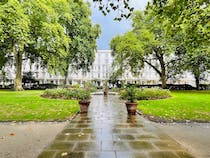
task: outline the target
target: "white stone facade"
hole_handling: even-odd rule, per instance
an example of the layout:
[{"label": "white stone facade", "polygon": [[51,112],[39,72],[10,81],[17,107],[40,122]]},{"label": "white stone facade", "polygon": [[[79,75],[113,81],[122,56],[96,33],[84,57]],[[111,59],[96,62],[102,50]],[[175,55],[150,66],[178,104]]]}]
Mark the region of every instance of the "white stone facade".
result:
[{"label": "white stone facade", "polygon": [[[89,72],[86,73],[81,71],[72,72],[70,69],[69,71],[67,84],[78,84],[82,85],[87,81],[94,81],[97,86],[103,86],[104,81],[108,80],[110,76],[113,69],[112,66],[113,58],[111,55],[111,50],[98,50],[95,55],[95,60]],[[23,72],[29,72],[29,71],[33,72],[35,79],[39,81],[39,83],[43,84],[44,83],[52,83],[60,85],[63,84],[64,78],[64,77],[60,75],[50,74],[48,73],[47,69],[40,66],[40,64],[36,63],[30,64],[30,62],[28,61],[24,61],[23,64]],[[149,84],[159,84],[161,83],[158,75],[150,66],[146,65],[145,66],[142,70],[139,76],[135,77],[129,72],[128,71],[124,73],[120,80],[123,80],[130,83]],[[168,80],[167,84],[189,84],[193,86],[195,86],[195,81],[191,73],[187,72],[186,73],[180,76],[179,79],[175,80]],[[13,83],[13,79],[15,78],[15,66],[11,66],[7,65],[5,69],[6,74],[8,81],[7,79],[7,84],[9,83]],[[205,74],[207,80],[200,83],[210,84],[210,74],[206,73],[208,74]],[[0,84],[3,84],[2,77],[0,79]]]}]

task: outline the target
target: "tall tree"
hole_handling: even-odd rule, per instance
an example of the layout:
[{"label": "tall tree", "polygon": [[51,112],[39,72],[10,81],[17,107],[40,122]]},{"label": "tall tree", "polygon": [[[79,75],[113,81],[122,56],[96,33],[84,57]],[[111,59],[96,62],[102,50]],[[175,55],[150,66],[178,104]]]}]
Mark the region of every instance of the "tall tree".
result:
[{"label": "tall tree", "polygon": [[110,43],[110,46],[112,50],[112,55],[113,55],[115,60],[113,62],[114,70],[115,70],[114,74],[120,76],[126,71],[130,71],[134,74],[138,74],[142,67],[143,67],[144,63],[141,59],[143,59],[144,52],[143,50],[143,46],[136,37],[136,35],[132,32],[130,31],[121,36],[119,36],[119,35],[112,39]]},{"label": "tall tree", "polygon": [[30,29],[29,28],[30,22],[27,15],[24,14],[24,11],[22,7],[17,0],[11,0],[6,3],[7,4],[1,5],[0,6],[0,26],[1,30],[0,31],[0,35],[1,43],[7,43],[7,47],[6,49],[7,53],[8,53],[12,52],[14,56],[16,66],[16,70],[15,85],[16,90],[22,90],[22,79],[21,75],[22,67],[22,58],[24,46],[30,41],[29,37],[29,33]]},{"label": "tall tree", "polygon": [[7,54],[12,53],[14,56],[16,69],[15,86],[15,90],[22,90],[22,64],[23,54],[27,57],[41,57],[45,63],[53,68],[59,64],[58,59],[62,58],[62,59],[66,56],[70,39],[65,35],[64,28],[59,24],[58,19],[59,16],[53,8],[51,3],[55,3],[58,1],[48,0],[46,1],[42,0],[38,1],[32,0],[19,1],[15,0],[9,0],[8,2],[0,6],[0,24],[2,29],[0,31],[0,38],[2,43],[7,43],[6,51]]},{"label": "tall tree", "polygon": [[193,0],[195,1],[187,0],[168,0],[161,4],[163,5],[152,5],[150,6],[158,18],[164,22],[163,28],[164,26],[166,31],[166,36],[168,37],[168,41],[174,45],[174,47],[183,46],[186,50],[186,54],[184,55],[185,59],[183,58],[184,63],[182,67],[186,70],[191,71],[194,76],[197,89],[199,89],[199,82],[203,79],[202,75],[209,71],[210,67],[210,61],[209,63],[210,55],[210,44],[209,46],[210,40],[210,0]]},{"label": "tall tree", "polygon": [[[128,33],[133,36],[127,36],[127,32],[124,36],[114,38],[111,42],[111,48],[117,52],[121,51],[120,53],[123,58],[120,61],[117,56],[114,61],[121,65],[125,64],[130,66],[131,72],[135,72],[137,68],[142,69],[144,64],[145,63],[151,67],[159,75],[162,84],[162,88],[166,88],[166,83],[167,79],[175,76],[174,72],[170,71],[169,67],[177,62],[181,58],[175,57],[170,56],[174,51],[170,49],[170,47],[167,42],[165,38],[164,29],[160,20],[155,17],[152,13],[148,11],[146,15],[140,12],[136,12],[133,18],[133,29],[132,33]],[[138,46],[139,48],[134,52],[133,46]],[[121,49],[117,48],[121,46]]]},{"label": "tall tree", "polygon": [[64,65],[63,70],[65,78],[64,82],[64,86],[66,86],[67,82],[68,74],[69,70],[73,71],[76,70],[81,70],[85,72],[88,71],[94,60],[96,48],[97,48],[96,40],[99,36],[100,32],[100,28],[99,25],[93,25],[90,18],[91,13],[87,3],[82,2],[76,3],[72,1],[68,1],[70,7],[72,11],[72,18],[71,23],[65,23],[63,24],[66,29],[67,35],[71,40],[71,42],[69,45],[68,55],[67,56],[65,62],[63,62]]}]

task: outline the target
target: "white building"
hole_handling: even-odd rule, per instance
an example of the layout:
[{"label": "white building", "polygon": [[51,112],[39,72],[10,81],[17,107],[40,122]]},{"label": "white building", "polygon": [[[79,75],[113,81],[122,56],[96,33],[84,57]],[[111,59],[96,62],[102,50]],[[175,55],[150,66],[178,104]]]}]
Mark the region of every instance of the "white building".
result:
[{"label": "white building", "polygon": [[[69,69],[67,84],[73,85],[71,84],[78,84],[82,85],[87,81],[92,81],[98,86],[102,86],[105,81],[109,79],[110,76],[113,69],[112,66],[113,58],[111,55],[111,50],[98,50],[95,55],[95,60],[89,72],[77,71],[73,72]],[[23,72],[33,72],[35,79],[41,84],[48,83],[52,83],[60,85],[62,85],[64,80],[64,76],[58,75],[48,73],[47,69],[42,67],[41,66],[41,65],[37,63],[29,64],[31,63],[27,60],[23,62]],[[158,75],[150,66],[146,65],[145,66],[142,70],[139,76],[135,77],[128,71],[124,73],[120,80],[122,80],[128,83],[151,84],[161,84],[160,79]],[[178,80],[168,80],[167,84],[189,84],[193,86],[195,86],[195,82],[194,78],[191,73],[187,72],[181,76]],[[15,69],[14,65],[12,66],[11,66],[7,65],[5,69],[6,75],[8,79],[8,83],[13,83],[13,81],[15,77]],[[206,74],[207,81],[201,83],[205,83],[210,84],[210,74]],[[0,85],[3,84],[2,78],[0,76]]]}]

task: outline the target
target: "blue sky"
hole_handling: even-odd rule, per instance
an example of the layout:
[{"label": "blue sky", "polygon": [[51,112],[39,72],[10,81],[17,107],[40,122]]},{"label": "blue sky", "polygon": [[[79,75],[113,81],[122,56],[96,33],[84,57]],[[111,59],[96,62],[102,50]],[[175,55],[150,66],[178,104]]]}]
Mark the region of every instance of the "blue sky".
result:
[{"label": "blue sky", "polygon": [[[94,6],[94,3],[90,3],[92,4],[91,11],[92,9],[92,16],[91,18],[93,22],[98,24],[101,26],[102,32],[100,37],[97,42],[98,46],[98,49],[110,49],[109,44],[111,39],[116,36],[116,35],[125,33],[127,30],[131,29],[131,21],[125,19],[119,22],[113,20],[115,16],[116,15],[112,12],[106,16],[105,16],[98,10],[97,6]],[[131,0],[130,3],[133,7],[134,6],[136,10],[144,10],[144,9],[146,5],[149,0]]]}]

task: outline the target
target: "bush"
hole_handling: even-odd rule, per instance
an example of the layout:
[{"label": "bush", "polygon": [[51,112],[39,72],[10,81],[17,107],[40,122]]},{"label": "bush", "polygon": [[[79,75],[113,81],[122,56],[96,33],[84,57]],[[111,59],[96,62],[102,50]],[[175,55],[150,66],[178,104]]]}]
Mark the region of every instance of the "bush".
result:
[{"label": "bush", "polygon": [[134,102],[137,98],[137,88],[133,87],[129,87],[124,90],[120,92],[120,95],[122,99],[125,99],[129,101],[130,102]]},{"label": "bush", "polygon": [[118,92],[122,91],[122,88],[118,88],[115,87],[110,89],[112,90],[110,91],[114,92]]},{"label": "bush", "polygon": [[75,88],[80,88],[80,84],[74,84],[70,87]]},{"label": "bush", "polygon": [[46,98],[59,99],[71,99],[86,100],[90,99],[90,92],[88,90],[84,89],[76,89],[73,88],[69,89],[49,89],[45,90],[43,94],[41,96]]},{"label": "bush", "polygon": [[86,89],[91,92],[96,92],[97,91],[97,87],[90,81],[87,81],[85,84],[85,89]]},{"label": "bush", "polygon": [[[135,99],[140,100],[149,100],[162,99],[167,98],[171,96],[171,94],[169,90],[166,90],[158,88],[145,88],[143,89],[136,89],[135,94]],[[128,95],[126,91],[124,90],[120,92],[120,97],[123,99],[127,99],[127,95]]]},{"label": "bush", "polygon": [[85,101],[83,100],[89,100],[91,96],[90,93],[90,91],[88,91],[85,89],[78,89],[77,92],[77,99]]},{"label": "bush", "polygon": [[137,100],[149,100],[162,99],[170,97],[171,95],[169,90],[166,90],[158,88],[145,88],[147,89],[142,89],[137,91]]}]

